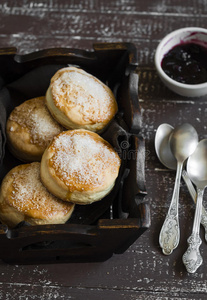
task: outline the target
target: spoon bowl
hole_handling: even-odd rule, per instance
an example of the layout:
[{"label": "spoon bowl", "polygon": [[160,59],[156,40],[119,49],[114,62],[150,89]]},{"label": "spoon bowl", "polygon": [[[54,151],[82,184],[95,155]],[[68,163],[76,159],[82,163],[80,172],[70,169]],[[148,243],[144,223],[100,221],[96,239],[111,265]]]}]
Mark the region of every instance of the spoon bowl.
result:
[{"label": "spoon bowl", "polygon": [[187,164],[187,171],[192,182],[199,188],[204,188],[207,184],[207,139],[203,139],[205,140],[200,141],[197,147],[195,152],[189,157]]},{"label": "spoon bowl", "polygon": [[177,166],[177,163],[175,158],[173,154],[172,153],[170,146],[169,139],[174,129],[171,125],[164,123],[157,128],[157,129],[155,137],[155,150],[158,157],[161,163],[168,168],[174,170],[176,170]]},{"label": "spoon bowl", "polygon": [[198,135],[194,127],[187,123],[184,124],[179,126],[175,128],[170,137],[169,141],[171,150],[174,156],[177,160],[179,162],[184,162],[194,151],[198,143]]}]

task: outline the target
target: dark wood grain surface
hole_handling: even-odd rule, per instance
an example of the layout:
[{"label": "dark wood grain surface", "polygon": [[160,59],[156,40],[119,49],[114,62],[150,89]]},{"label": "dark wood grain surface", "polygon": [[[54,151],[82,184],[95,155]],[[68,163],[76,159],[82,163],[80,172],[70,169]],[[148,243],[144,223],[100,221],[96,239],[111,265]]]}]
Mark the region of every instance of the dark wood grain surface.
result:
[{"label": "dark wood grain surface", "polygon": [[[159,163],[154,150],[154,138],[156,129],[161,123],[166,122],[174,126],[189,121],[197,130],[200,138],[207,138],[207,114],[206,97],[195,99],[189,99],[178,96],[165,88],[157,76],[153,62],[155,50],[161,38],[171,31],[182,27],[191,26],[207,27],[207,0],[139,0],[124,0],[120,1],[96,0],[77,1],[55,0],[29,1],[25,0],[8,0],[0,2],[0,47],[17,47],[18,53],[23,54],[46,48],[57,47],[70,47],[91,50],[94,42],[131,42],[135,44],[138,50],[139,66],[139,97],[143,115],[142,133],[146,141],[146,165],[147,199],[151,204],[151,227],[123,254],[114,256],[110,259],[101,263],[78,263],[47,265],[10,265],[0,261],[0,299],[8,300],[13,299],[42,299],[46,300],[53,299],[114,299],[164,300],[173,299],[179,300],[190,299],[207,299],[207,245],[204,239],[204,231],[201,227],[202,244],[200,250],[205,261],[195,274],[188,274],[182,263],[182,256],[187,246],[186,240],[191,231],[194,212],[194,205],[183,182],[181,184],[179,212],[180,212],[181,236],[179,247],[169,256],[164,256],[159,247],[158,240],[159,232],[169,205],[174,183],[175,173],[167,170]],[[205,195],[204,204],[207,200]]]}]

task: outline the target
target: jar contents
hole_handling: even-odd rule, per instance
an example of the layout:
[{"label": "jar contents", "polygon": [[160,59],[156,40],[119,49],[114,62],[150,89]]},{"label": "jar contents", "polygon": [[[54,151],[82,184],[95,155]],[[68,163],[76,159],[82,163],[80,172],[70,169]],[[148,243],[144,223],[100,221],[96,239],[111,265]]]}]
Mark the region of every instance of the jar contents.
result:
[{"label": "jar contents", "polygon": [[185,43],[174,46],[165,56],[162,61],[161,66],[165,73],[171,78],[179,82],[187,84],[198,84],[202,83],[207,82],[207,48],[203,46],[193,43]]}]

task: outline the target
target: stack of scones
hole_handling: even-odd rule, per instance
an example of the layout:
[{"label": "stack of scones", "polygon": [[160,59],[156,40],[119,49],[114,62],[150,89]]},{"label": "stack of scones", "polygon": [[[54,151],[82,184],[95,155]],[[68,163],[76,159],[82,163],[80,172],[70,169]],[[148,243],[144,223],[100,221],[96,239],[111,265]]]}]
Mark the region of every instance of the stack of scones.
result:
[{"label": "stack of scones", "polygon": [[67,222],[73,212],[75,204],[86,205],[102,199],[112,190],[119,172],[121,161],[118,155],[110,144],[99,135],[113,119],[118,109],[116,100],[112,92],[108,87],[95,77],[81,69],[73,67],[66,67],[57,71],[51,80],[45,96],[27,100],[12,111],[6,123],[7,142],[9,149],[13,155],[23,162],[8,172],[2,181],[0,193],[0,219],[2,223],[12,228],[22,221],[26,221],[32,225],[40,224],[59,224]]}]

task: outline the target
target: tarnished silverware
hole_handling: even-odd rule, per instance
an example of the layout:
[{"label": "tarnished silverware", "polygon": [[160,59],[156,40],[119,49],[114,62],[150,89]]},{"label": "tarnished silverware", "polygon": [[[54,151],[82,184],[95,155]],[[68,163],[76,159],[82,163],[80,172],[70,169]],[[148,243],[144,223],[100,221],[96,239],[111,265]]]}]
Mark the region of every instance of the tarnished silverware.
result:
[{"label": "tarnished silverware", "polygon": [[201,239],[199,234],[200,230],[200,226],[202,211],[202,203],[204,191],[207,184],[207,139],[203,139],[205,140],[200,141],[197,146],[194,152],[189,158],[187,162],[187,171],[192,182],[196,185],[197,189],[197,198],[195,214],[193,226],[192,233],[188,239],[189,246],[187,250],[183,256],[183,263],[185,264],[186,268],[189,273],[194,273],[201,264],[202,264],[203,260],[200,253],[199,248],[201,244]]},{"label": "tarnished silverware", "polygon": [[[171,125],[164,123],[157,128],[157,129],[155,137],[155,147],[156,153],[160,161],[163,165],[169,169],[176,170],[177,166],[176,160],[171,151],[170,145],[169,142],[169,138],[171,134],[174,129]],[[185,183],[194,202],[196,203],[197,195],[196,191],[185,169],[183,169],[182,173],[182,177]],[[203,226],[205,230],[205,239],[207,243],[207,213],[204,207],[202,205],[202,212],[201,223]]]},{"label": "tarnished silverware", "polygon": [[167,255],[171,254],[174,249],[178,246],[180,238],[180,233],[178,212],[179,196],[179,190],[180,182],[182,171],[184,161],[193,153],[197,145],[198,141],[198,136],[196,131],[193,126],[187,123],[179,126],[175,128],[171,134],[169,139],[170,147],[172,153],[177,161],[177,168],[174,189],[170,206],[161,230],[159,238],[160,247],[161,247],[164,254]]}]

